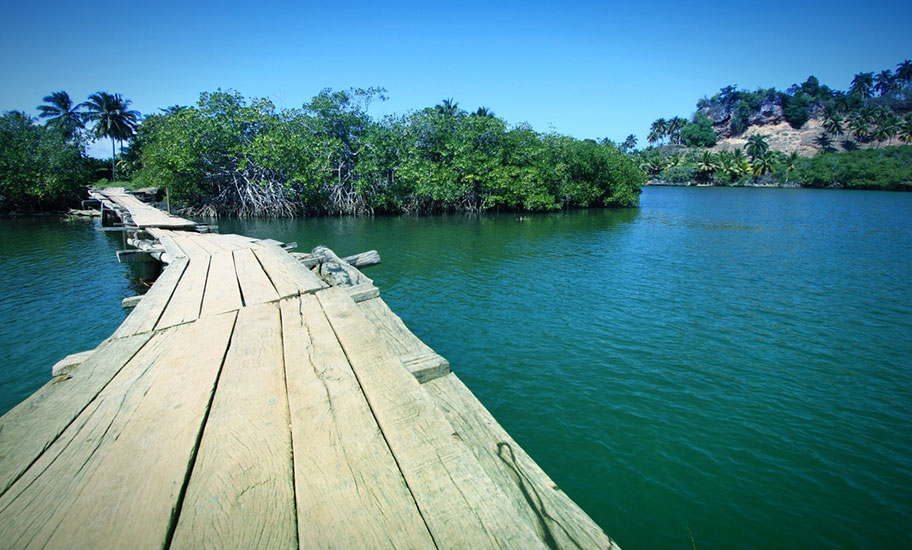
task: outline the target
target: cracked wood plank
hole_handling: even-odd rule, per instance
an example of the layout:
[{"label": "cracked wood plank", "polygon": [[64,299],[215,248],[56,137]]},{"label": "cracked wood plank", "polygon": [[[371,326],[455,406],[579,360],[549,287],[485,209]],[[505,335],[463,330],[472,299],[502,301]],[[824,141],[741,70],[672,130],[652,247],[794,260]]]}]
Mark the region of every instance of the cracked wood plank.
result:
[{"label": "cracked wood plank", "polygon": [[182,257],[169,264],[144,296],[143,300],[135,307],[126,319],[115,332],[113,337],[118,338],[150,331],[154,328],[178,285],[189,262],[188,258]]},{"label": "cracked wood plank", "polygon": [[241,296],[234,263],[234,258],[232,252],[222,252],[211,256],[209,271],[207,277],[206,286],[201,309],[201,316],[207,316],[240,309],[242,305]]},{"label": "cracked wood plank", "polygon": [[281,302],[288,394],[291,417],[300,548],[433,548],[434,543],[365,399],[357,380],[316,298],[312,294]]},{"label": "cracked wood plank", "polygon": [[79,369],[51,380],[25,400],[0,418],[0,495],[2,495],[10,486],[59,436],[66,428],[99,393],[131,358],[142,348],[151,337],[151,332],[126,338],[105,341],[81,365]]},{"label": "cracked wood plank", "polygon": [[240,310],[219,380],[180,514],[171,548],[293,548],[296,544],[296,535],[292,468],[291,439],[285,381],[280,313],[276,304],[262,304]]},{"label": "cracked wood plank", "polygon": [[508,499],[487,475],[472,453],[430,397],[377,336],[370,323],[342,288],[334,287],[316,294],[359,382],[438,548],[545,548],[544,544],[527,524],[517,518]]},{"label": "cracked wood plank", "polygon": [[543,542],[553,549],[608,548],[617,550],[617,546],[589,516],[565,494],[509,435],[454,373],[428,382],[422,386],[439,406],[451,424],[462,437],[489,476],[510,499],[516,517],[521,518],[534,529]]},{"label": "cracked wood plank", "polygon": [[199,318],[210,261],[210,256],[192,256],[187,267],[168,304],[155,327],[158,330],[179,324],[195,320]]},{"label": "cracked wood plank", "polygon": [[276,246],[265,246],[255,251],[256,256],[272,281],[280,297],[311,293],[326,287],[320,278],[295,259],[288,253]]},{"label": "cracked wood plank", "polygon": [[238,280],[240,284],[242,296],[245,306],[278,300],[279,296],[275,288],[251,249],[242,249],[233,251]]},{"label": "cracked wood plank", "polygon": [[226,314],[156,333],[34,464],[0,499],[0,541],[8,548],[163,548],[188,470],[234,323],[235,314]]}]

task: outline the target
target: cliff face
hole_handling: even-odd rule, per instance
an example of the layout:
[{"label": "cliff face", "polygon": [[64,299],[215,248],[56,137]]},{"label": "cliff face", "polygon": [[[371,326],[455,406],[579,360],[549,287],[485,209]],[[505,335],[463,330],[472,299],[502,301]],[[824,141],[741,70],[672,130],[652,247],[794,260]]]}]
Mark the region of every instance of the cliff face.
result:
[{"label": "cliff face", "polygon": [[[781,100],[777,97],[763,100],[760,104],[758,110],[750,114],[747,119],[748,125],[748,130],[758,127],[773,125],[778,125],[785,122]],[[729,102],[724,104],[701,108],[700,111],[712,121],[714,129],[719,139],[727,139],[737,134],[733,126],[734,107]]]}]

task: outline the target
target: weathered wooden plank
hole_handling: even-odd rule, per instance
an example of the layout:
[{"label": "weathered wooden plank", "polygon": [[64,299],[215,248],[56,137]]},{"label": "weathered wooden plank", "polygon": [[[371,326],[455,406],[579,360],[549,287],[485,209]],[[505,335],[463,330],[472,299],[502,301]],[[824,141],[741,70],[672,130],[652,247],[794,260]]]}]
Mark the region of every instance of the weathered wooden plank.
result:
[{"label": "weathered wooden plank", "polygon": [[305,295],[281,302],[286,374],[291,421],[300,548],[433,548],[434,544],[347,360],[315,296]]},{"label": "weathered wooden plank", "polygon": [[276,304],[261,304],[240,310],[225,360],[174,535],[172,548],[291,548],[296,546],[295,508],[288,406],[286,393],[280,313]]},{"label": "weathered wooden plank", "polygon": [[220,242],[231,249],[234,250],[250,248],[262,248],[262,245],[258,244],[258,241],[252,238],[235,234],[219,234],[217,236]]},{"label": "weathered wooden plank", "polygon": [[400,317],[395,314],[382,299],[373,299],[359,302],[358,307],[371,323],[381,338],[395,355],[399,357],[406,369],[413,374],[420,383],[445,375],[450,372],[449,362],[435,352],[409,330]]},{"label": "weathered wooden plank", "polygon": [[194,242],[204,249],[210,254],[214,254],[227,251],[231,251],[235,248],[226,242],[222,242],[221,236],[217,234],[196,234],[190,237]]},{"label": "weathered wooden plank", "polygon": [[131,337],[105,341],[73,372],[57,376],[0,418],[0,494],[4,493],[9,487],[65,429],[151,337],[151,332]]},{"label": "weathered wooden plank", "polygon": [[87,360],[96,350],[94,349],[68,355],[53,365],[51,369],[51,373],[52,377],[67,374]]},{"label": "weathered wooden plank", "polygon": [[163,548],[193,455],[234,323],[235,314],[225,314],[157,333],[102,391],[53,444],[0,499],[0,541],[8,548]]},{"label": "weathered wooden plank", "polygon": [[436,402],[456,431],[470,448],[488,475],[509,498],[514,510],[514,517],[521,518],[535,530],[541,540],[551,548],[569,549],[584,548],[617,548],[617,546],[589,516],[565,494],[508,434],[454,373],[428,382],[422,386]]},{"label": "weathered wooden plank", "polygon": [[149,290],[144,296],[143,300],[135,307],[126,319],[115,332],[113,337],[118,338],[153,330],[155,326],[169,302],[188,264],[188,258],[180,258],[168,265]]},{"label": "weathered wooden plank", "polygon": [[206,256],[210,255],[210,252],[198,242],[196,237],[189,234],[184,235],[173,231],[172,235],[175,242],[183,251],[188,257],[199,256]]},{"label": "weathered wooden plank", "polygon": [[259,249],[255,250],[255,254],[275,287],[280,297],[285,297],[314,292],[327,286],[316,275],[293,258],[286,252],[275,246],[265,246]]},{"label": "weathered wooden plank", "polygon": [[545,548],[544,544],[527,524],[516,520],[511,502],[486,474],[472,453],[429,396],[376,335],[370,323],[342,289],[335,287],[315,293],[342,346],[375,416],[413,494],[438,548]]},{"label": "weathered wooden plank", "polygon": [[156,330],[195,320],[199,317],[211,258],[207,255],[202,256],[191,256],[188,265],[182,278],[174,291],[172,298],[165,309],[156,325]]},{"label": "weathered wooden plank", "polygon": [[278,300],[279,296],[275,288],[251,249],[243,249],[233,251],[238,280],[240,284],[243,301],[246,306]]},{"label": "weathered wooden plank", "polygon": [[241,296],[234,264],[234,256],[230,251],[211,255],[209,271],[207,278],[206,288],[203,298],[201,316],[206,316],[236,310],[242,307]]}]

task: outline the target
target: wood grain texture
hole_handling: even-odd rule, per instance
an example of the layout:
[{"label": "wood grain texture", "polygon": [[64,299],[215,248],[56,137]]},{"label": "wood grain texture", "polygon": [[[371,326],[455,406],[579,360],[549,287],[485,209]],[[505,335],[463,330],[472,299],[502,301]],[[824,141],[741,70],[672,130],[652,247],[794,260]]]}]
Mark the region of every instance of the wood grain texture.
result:
[{"label": "wood grain texture", "polygon": [[155,282],[152,287],[144,296],[143,300],[138,304],[115,332],[113,337],[118,338],[150,331],[154,328],[172,297],[175,290],[178,285],[189,262],[188,258],[180,258],[169,264]]},{"label": "wood grain texture", "polygon": [[243,300],[246,306],[278,300],[279,296],[275,288],[251,249],[242,249],[233,251],[238,280],[240,284]]},{"label": "wood grain texture", "polygon": [[162,548],[185,480],[235,320],[235,314],[226,314],[156,333],[50,447],[0,499],[0,540],[8,548]]},{"label": "wood grain texture", "polygon": [[200,316],[207,316],[240,309],[242,305],[240,290],[235,270],[234,257],[231,252],[222,252],[211,256],[210,263]]},{"label": "wood grain texture", "polygon": [[199,234],[180,232],[172,232],[172,237],[177,245],[179,246],[188,257],[201,256],[207,256],[211,254],[197,239]]},{"label": "wood grain texture", "polygon": [[106,341],[73,372],[54,378],[21,403],[0,418],[0,496],[45,451],[151,337],[151,332],[139,335]]},{"label": "wood grain texture", "polygon": [[311,293],[327,286],[322,280],[281,248],[274,246],[264,246],[255,251],[256,256],[265,270],[281,297],[293,296],[299,294]]},{"label": "wood grain texture", "polygon": [[[155,327],[158,330],[179,324],[193,321],[199,318],[211,258],[207,255],[189,257],[189,263],[168,304]],[[144,303],[145,299],[140,304]]]},{"label": "wood grain texture", "polygon": [[433,548],[433,541],[367,403],[356,378],[316,298],[312,294],[281,302],[288,395],[291,417],[300,548]]},{"label": "wood grain texture", "polygon": [[279,308],[275,304],[260,304],[240,311],[212,404],[175,532],[172,548],[293,548],[296,544],[296,536],[291,446]]},{"label": "wood grain texture", "polygon": [[360,310],[370,322],[381,338],[393,353],[398,356],[407,370],[413,374],[420,383],[447,375],[450,371],[449,362],[435,352],[409,330],[400,317],[395,314],[382,299],[373,299],[359,302],[358,306]]},{"label": "wood grain texture", "polygon": [[585,512],[565,494],[509,435],[454,373],[428,382],[422,386],[439,406],[450,423],[469,447],[489,476],[511,500],[515,517],[521,518],[535,530],[542,542],[551,548],[567,549],[588,548],[617,548],[617,546]]},{"label": "wood grain texture", "polygon": [[333,287],[316,294],[357,378],[422,514],[438,548],[545,548],[544,544],[527,524],[516,519],[514,509],[509,500],[487,475],[472,453],[430,397],[374,332],[370,323],[341,288]]}]

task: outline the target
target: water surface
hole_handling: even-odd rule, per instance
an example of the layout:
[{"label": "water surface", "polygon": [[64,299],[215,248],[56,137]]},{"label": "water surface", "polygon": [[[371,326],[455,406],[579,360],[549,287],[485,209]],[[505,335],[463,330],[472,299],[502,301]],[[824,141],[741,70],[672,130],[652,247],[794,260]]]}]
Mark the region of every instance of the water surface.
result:
[{"label": "water surface", "polygon": [[[303,250],[324,243],[343,255],[377,248],[384,263],[368,270],[385,299],[419,337],[448,359],[459,376],[551,477],[626,549],[668,547],[707,548],[899,547],[905,545],[912,518],[912,270],[912,194],[780,189],[646,188],[640,209],[575,211],[556,214],[323,219],[288,221],[221,221],[221,231],[298,242]],[[95,345],[120,323],[119,299],[130,294],[129,273],[112,258],[117,240],[84,227],[37,223],[39,232],[2,221],[0,267],[3,283],[0,329],[3,372],[0,401],[4,411],[47,379],[48,366],[63,355]]]}]

